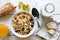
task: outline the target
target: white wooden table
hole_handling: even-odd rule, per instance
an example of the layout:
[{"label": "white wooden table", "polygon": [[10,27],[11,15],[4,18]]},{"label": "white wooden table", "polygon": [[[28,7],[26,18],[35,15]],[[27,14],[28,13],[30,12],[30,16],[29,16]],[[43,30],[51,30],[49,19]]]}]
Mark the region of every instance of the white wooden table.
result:
[{"label": "white wooden table", "polygon": [[[30,4],[31,5],[31,9],[34,7],[36,7],[40,13],[40,9],[48,3],[53,3],[55,6],[55,12],[54,13],[58,15],[59,14],[60,15],[60,0],[0,0],[0,7],[6,3],[7,2],[13,1],[11,2],[15,5],[18,5],[16,4],[20,1],[22,1],[26,4]],[[0,39],[1,40],[45,40],[40,37],[38,36],[32,36],[27,38],[21,39],[23,38],[19,38],[15,36],[7,36],[9,37],[1,38]],[[0,23],[5,24],[9,26],[9,22],[11,20],[8,20],[12,17],[8,15],[7,20],[6,17],[1,19],[0,18]],[[20,11],[21,10],[16,10],[16,12],[15,13]],[[28,2],[27,3],[27,1],[28,1]],[[17,7],[17,9],[18,9],[18,8]],[[30,12],[31,14],[31,11]],[[9,17],[9,18],[8,19],[8,17]],[[9,28],[10,28],[11,27],[9,27]],[[59,17],[60,17],[60,16],[59,16]]]}]

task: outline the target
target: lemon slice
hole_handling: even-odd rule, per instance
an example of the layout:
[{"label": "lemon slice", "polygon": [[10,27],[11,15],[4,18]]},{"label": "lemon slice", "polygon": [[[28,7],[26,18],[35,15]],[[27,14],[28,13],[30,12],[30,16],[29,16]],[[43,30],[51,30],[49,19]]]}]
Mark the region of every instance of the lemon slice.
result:
[{"label": "lemon slice", "polygon": [[0,24],[0,37],[6,37],[8,35],[9,31],[8,27],[6,25],[2,24]]}]

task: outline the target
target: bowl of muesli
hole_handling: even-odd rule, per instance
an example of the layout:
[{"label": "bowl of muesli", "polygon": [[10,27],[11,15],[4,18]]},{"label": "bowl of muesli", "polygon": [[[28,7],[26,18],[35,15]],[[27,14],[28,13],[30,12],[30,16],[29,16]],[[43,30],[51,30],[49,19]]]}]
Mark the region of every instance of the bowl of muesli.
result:
[{"label": "bowl of muesli", "polygon": [[34,19],[33,15],[29,14],[31,13],[23,12],[18,12],[18,13],[14,15],[11,21],[11,26],[12,24],[11,29],[11,30],[13,33],[14,34],[19,37],[23,38],[28,37],[32,35],[36,29],[35,23],[35,19]]}]

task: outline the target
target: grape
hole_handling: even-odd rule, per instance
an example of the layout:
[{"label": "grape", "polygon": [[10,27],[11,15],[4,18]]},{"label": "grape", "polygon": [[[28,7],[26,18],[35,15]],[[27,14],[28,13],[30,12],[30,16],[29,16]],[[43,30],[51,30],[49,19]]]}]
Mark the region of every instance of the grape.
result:
[{"label": "grape", "polygon": [[30,7],[28,3],[26,6],[28,9]]},{"label": "grape", "polygon": [[23,7],[23,3],[22,2],[18,2],[18,8],[22,8]]},{"label": "grape", "polygon": [[27,11],[30,11],[30,7],[28,3],[26,6]]},{"label": "grape", "polygon": [[24,3],[23,5],[23,10],[25,10],[26,12],[26,7]]},{"label": "grape", "polygon": [[30,11],[30,8],[27,8],[27,11]]},{"label": "grape", "polygon": [[18,8],[23,8],[24,11],[30,11],[30,7],[29,4],[26,5],[21,2],[18,3]]}]

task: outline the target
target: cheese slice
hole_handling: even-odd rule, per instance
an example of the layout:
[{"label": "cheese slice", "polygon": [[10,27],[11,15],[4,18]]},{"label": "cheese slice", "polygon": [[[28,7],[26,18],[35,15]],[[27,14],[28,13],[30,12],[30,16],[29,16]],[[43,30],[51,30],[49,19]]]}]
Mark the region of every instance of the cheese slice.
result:
[{"label": "cheese slice", "polygon": [[55,31],[54,29],[48,29],[48,31],[47,32],[52,35],[56,32]]}]

